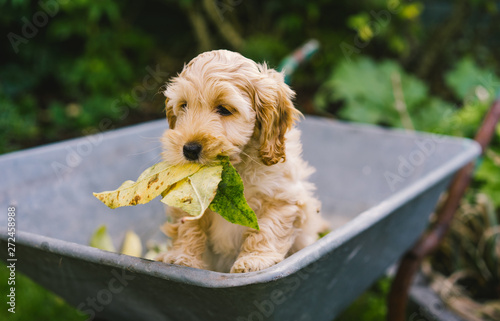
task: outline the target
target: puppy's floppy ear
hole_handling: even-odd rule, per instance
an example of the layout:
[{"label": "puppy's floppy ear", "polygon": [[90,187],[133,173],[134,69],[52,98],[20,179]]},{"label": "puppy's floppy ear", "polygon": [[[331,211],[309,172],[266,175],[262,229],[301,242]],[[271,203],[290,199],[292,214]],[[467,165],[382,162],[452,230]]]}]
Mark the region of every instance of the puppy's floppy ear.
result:
[{"label": "puppy's floppy ear", "polygon": [[174,129],[177,117],[174,114],[173,110],[173,106],[169,106],[168,101],[169,103],[169,98],[167,97],[165,101],[166,115],[169,126],[170,129]]},{"label": "puppy's floppy ear", "polygon": [[256,122],[257,129],[256,133],[259,137],[261,146],[259,152],[263,163],[267,165],[273,165],[281,161],[286,161],[285,148],[285,134],[292,126],[295,121],[302,115],[293,105],[292,100],[295,94],[284,81],[284,75],[272,69],[270,69],[264,64],[257,64],[262,76],[254,82],[255,93],[254,101],[256,112],[257,124]]}]

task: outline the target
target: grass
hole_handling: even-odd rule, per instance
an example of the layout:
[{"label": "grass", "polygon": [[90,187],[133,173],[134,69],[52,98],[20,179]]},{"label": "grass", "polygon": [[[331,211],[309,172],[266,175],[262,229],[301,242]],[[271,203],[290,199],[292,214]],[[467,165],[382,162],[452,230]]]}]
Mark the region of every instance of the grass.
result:
[{"label": "grass", "polygon": [[[69,321],[78,320],[86,320],[87,318],[74,308],[69,305],[61,298],[50,292],[20,273],[16,271],[15,287],[16,298],[15,313],[8,312],[9,305],[3,300],[0,311],[0,320],[18,321],[34,320]],[[9,271],[3,263],[0,272],[0,294],[3,299],[9,294],[11,285],[8,285],[7,281],[9,277]]]},{"label": "grass", "polygon": [[385,321],[387,312],[386,300],[391,286],[392,279],[388,277],[384,277],[379,280],[371,287],[366,291],[355,301],[339,316],[334,321]]}]

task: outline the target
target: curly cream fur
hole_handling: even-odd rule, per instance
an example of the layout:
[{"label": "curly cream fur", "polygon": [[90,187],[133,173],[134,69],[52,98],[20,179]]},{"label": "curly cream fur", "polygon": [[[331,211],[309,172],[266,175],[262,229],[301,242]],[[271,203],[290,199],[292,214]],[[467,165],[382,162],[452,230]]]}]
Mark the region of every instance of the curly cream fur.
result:
[{"label": "curly cream fur", "polygon": [[[313,195],[314,186],[307,179],[314,170],[301,158],[300,132],[292,125],[302,115],[294,107],[292,101],[294,93],[284,82],[282,74],[233,52],[225,50],[217,50],[200,54],[185,66],[182,72],[168,83],[164,93],[166,97],[166,112],[170,127],[162,138],[164,159],[174,164],[181,164],[190,162],[183,156],[183,145],[192,142],[198,142],[202,147],[198,162],[205,163],[213,162],[218,155],[227,155],[243,179],[247,202],[257,214],[260,231],[229,223],[219,215],[208,210],[200,220],[181,223],[181,218],[187,214],[178,209],[170,208],[169,214],[173,220],[164,226],[164,231],[173,241],[173,249],[157,257],[159,261],[225,272],[247,272],[261,270],[281,261],[287,256],[314,242],[320,231],[327,229],[327,224],[320,216],[320,203]],[[232,115],[220,115],[216,109],[221,105],[230,111]]]}]

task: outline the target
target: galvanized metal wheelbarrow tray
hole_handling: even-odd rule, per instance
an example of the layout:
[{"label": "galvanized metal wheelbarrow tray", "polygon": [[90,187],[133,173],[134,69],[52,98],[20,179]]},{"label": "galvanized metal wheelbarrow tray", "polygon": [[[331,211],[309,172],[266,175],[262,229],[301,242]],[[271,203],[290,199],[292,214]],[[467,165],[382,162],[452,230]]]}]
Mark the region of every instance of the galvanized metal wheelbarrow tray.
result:
[{"label": "galvanized metal wheelbarrow tray", "polygon": [[[110,320],[218,320],[299,320],[330,321],[355,299],[410,247],[427,226],[429,214],[454,173],[480,153],[480,147],[471,140],[392,130],[309,117],[298,124],[303,133],[304,156],[317,170],[312,179],[318,188],[317,193],[323,204],[323,215],[335,225],[333,231],[315,243],[267,270],[244,274],[226,274],[171,265],[104,251],[87,246],[90,235],[100,224],[106,224],[116,245],[120,244],[127,229],[133,229],[144,241],[159,235],[159,226],[165,221],[163,204],[156,200],[145,205],[110,210],[92,196],[92,192],[115,188],[124,180],[137,177],[142,170],[159,160],[158,138],[167,127],[166,121],[155,121],[127,128],[0,156],[3,176],[0,185],[0,202],[4,212],[1,216],[2,226],[7,226],[7,207],[16,206],[16,264],[18,269],[90,316]],[[3,249],[7,248],[7,230],[2,228],[0,242]],[[6,250],[1,250],[1,259],[8,260]]]}]

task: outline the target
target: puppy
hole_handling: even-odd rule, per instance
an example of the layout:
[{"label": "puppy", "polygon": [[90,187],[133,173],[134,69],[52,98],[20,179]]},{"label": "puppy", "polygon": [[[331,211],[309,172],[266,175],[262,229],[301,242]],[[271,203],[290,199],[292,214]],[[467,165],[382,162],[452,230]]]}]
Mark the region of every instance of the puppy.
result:
[{"label": "puppy", "polygon": [[285,84],[283,75],[269,68],[264,64],[258,64],[237,53],[225,50],[216,50],[200,54],[187,64],[179,75],[168,83],[164,92],[166,99],[166,114],[170,129],[161,138],[164,150],[162,154],[164,160],[173,164],[183,164],[193,162],[208,164],[215,161],[218,155],[227,155],[243,180],[245,197],[249,205],[257,214],[260,231],[230,223],[219,215],[208,210],[200,220],[181,222],[186,213],[176,208],[169,208],[170,221],[162,228],[172,240],[172,249],[159,255],[157,260],[196,268],[235,273],[259,271],[275,264],[318,239],[318,233],[327,229],[327,224],[320,216],[320,202],[313,195],[314,186],[306,180],[314,170],[301,157],[300,131],[292,125],[301,115],[292,102],[295,93]]}]

